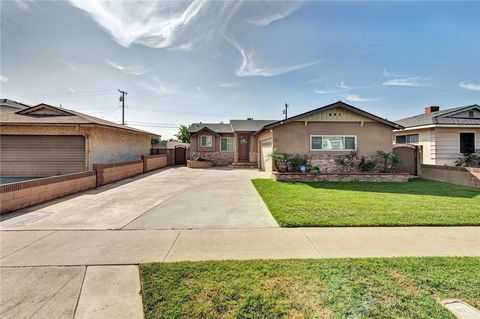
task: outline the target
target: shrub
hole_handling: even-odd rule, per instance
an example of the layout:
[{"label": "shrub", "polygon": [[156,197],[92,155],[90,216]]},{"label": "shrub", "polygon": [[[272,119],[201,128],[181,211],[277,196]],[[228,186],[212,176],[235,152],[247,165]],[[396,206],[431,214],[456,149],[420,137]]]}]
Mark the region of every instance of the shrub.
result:
[{"label": "shrub", "polygon": [[476,149],[475,153],[463,154],[463,156],[459,158],[455,161],[455,166],[472,167],[480,167],[480,149]]},{"label": "shrub", "polygon": [[308,167],[310,162],[310,156],[308,155],[302,155],[296,154],[290,157],[287,157],[287,164],[290,171],[294,172],[298,172],[300,171],[300,167],[303,166]]},{"label": "shrub", "polygon": [[335,159],[335,162],[340,165],[343,166],[344,170],[347,171],[351,172],[351,171],[355,170],[356,167],[358,167],[360,160],[357,151],[353,151],[348,154],[343,156],[340,156]]},{"label": "shrub", "polygon": [[403,161],[400,156],[391,152],[386,152],[382,150],[377,150],[377,155],[379,159],[383,166],[383,171],[386,172],[390,173],[395,171],[396,165],[397,165],[403,162]]},{"label": "shrub", "polygon": [[377,163],[375,160],[368,159],[363,156],[362,156],[358,165],[359,170],[363,172],[372,172],[376,169]]},{"label": "shrub", "polygon": [[268,154],[268,157],[271,158],[274,166],[274,170],[279,170],[277,171],[283,172],[288,171],[288,164],[287,166],[288,157],[286,154],[282,154],[278,153],[276,149],[273,149],[272,153]]}]

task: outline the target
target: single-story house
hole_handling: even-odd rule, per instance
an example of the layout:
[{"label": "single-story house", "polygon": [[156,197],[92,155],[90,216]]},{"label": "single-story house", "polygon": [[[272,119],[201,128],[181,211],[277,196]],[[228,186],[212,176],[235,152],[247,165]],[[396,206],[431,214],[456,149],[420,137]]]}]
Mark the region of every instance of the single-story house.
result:
[{"label": "single-story house", "polygon": [[476,104],[472,105],[441,110],[439,106],[428,106],[424,108],[424,113],[422,114],[398,120],[396,122],[405,128],[401,130],[395,130],[393,133],[393,143],[400,144],[413,144],[422,146],[423,160],[423,164],[442,165],[453,165],[455,161],[464,154],[469,153],[473,153],[476,149],[480,149],[480,106]]},{"label": "single-story house", "polygon": [[45,104],[30,106],[3,98],[0,102],[0,151],[1,157],[0,176],[13,176],[43,177],[91,170],[96,163],[108,163],[135,160],[139,160],[141,155],[150,155],[151,139],[155,134],[118,124],[68,109]]},{"label": "single-story house", "polygon": [[274,121],[242,120],[232,120],[228,123],[211,124],[207,123],[193,123],[189,129],[191,136],[191,158],[197,156],[214,161],[218,165],[226,165],[237,162],[251,162],[266,171],[272,171],[272,163],[268,156],[273,150],[285,154],[310,154],[312,165],[317,166],[323,171],[334,172],[340,169],[335,161],[336,157],[355,151],[364,156],[374,156],[378,150],[392,151],[391,135],[393,129],[402,129],[400,125],[339,101],[286,119]]}]

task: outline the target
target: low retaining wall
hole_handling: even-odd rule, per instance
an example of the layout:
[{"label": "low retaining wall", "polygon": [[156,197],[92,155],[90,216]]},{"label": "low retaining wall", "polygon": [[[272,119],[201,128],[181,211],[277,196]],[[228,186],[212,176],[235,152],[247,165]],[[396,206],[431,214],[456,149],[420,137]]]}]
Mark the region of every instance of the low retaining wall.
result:
[{"label": "low retaining wall", "polygon": [[143,171],[146,172],[162,168],[168,166],[169,163],[167,154],[162,154],[160,155],[159,155],[142,156],[143,164]]},{"label": "low retaining wall", "polygon": [[144,162],[141,160],[137,161],[133,161],[117,163],[105,164],[94,164],[93,168],[97,173],[97,186],[103,185],[138,175],[143,174],[144,170]]},{"label": "low retaining wall", "polygon": [[0,201],[1,205],[0,213],[3,214],[23,208],[67,195],[96,187],[96,171],[84,172],[44,178],[8,184],[0,186]]},{"label": "low retaining wall", "polygon": [[63,196],[103,185],[142,174],[146,172],[161,168],[168,166],[168,157],[165,153],[164,155],[142,156],[142,160],[107,164],[93,164],[94,171],[85,172],[56,176],[2,185],[0,185],[0,212],[3,214]]},{"label": "low retaining wall", "polygon": [[403,173],[330,173],[316,175],[311,173],[303,174],[305,173],[288,173],[272,172],[272,178],[277,181],[292,182],[321,182],[325,181],[334,182],[350,182],[354,181],[371,182],[406,182],[409,178],[409,174]]},{"label": "low retaining wall", "polygon": [[187,167],[192,168],[209,168],[214,166],[214,162],[209,160],[201,161],[196,161],[188,160],[187,163]]},{"label": "low retaining wall", "polygon": [[480,168],[459,167],[453,166],[449,166],[433,165],[421,164],[420,176],[425,179],[445,182],[460,185],[473,187],[480,188]]}]

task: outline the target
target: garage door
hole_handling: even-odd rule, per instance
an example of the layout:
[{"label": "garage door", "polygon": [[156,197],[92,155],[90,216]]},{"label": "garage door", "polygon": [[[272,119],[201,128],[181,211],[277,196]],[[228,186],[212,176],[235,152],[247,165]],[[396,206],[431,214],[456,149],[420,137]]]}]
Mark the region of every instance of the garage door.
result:
[{"label": "garage door", "polygon": [[2,135],[0,139],[0,156],[1,160],[0,173],[1,176],[26,176],[30,177],[49,176],[85,171],[85,138],[82,136],[58,136],[36,135]]},{"label": "garage door", "polygon": [[268,156],[272,151],[272,140],[270,139],[261,142],[261,152],[260,157],[261,155],[260,161],[261,169],[265,171],[266,172],[271,173],[272,169],[272,161],[270,157]]}]

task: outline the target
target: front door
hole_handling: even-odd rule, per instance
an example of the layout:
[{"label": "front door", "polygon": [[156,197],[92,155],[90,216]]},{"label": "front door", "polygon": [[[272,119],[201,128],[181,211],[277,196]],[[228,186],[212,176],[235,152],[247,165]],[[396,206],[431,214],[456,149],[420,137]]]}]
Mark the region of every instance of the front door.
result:
[{"label": "front door", "polygon": [[250,138],[250,133],[239,133],[238,138],[238,160],[241,161],[249,161]]}]

